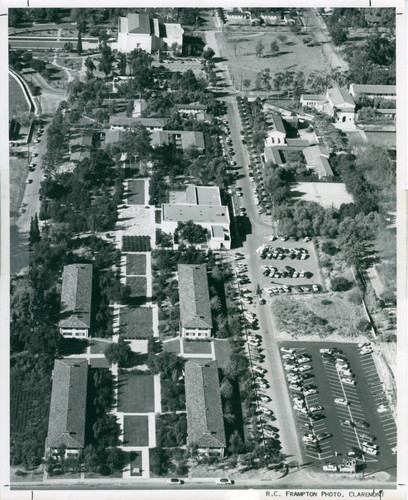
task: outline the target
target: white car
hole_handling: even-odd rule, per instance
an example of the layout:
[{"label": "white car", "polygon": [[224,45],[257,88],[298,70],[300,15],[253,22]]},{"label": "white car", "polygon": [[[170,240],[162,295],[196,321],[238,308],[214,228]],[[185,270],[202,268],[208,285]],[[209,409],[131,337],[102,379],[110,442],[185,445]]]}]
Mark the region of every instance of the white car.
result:
[{"label": "white car", "polygon": [[396,454],[397,452],[397,446],[394,446],[391,451],[392,451],[392,454]]},{"label": "white car", "polygon": [[353,376],[353,372],[349,369],[338,369],[338,370],[342,377],[343,376],[349,377]]},{"label": "white car", "polygon": [[299,407],[295,405],[294,404],[294,409],[299,412],[305,414],[309,413],[308,412],[308,410],[304,407]]},{"label": "white car", "polygon": [[310,358],[306,357],[299,357],[298,359],[298,363],[301,364],[307,363],[311,361]]},{"label": "white car", "polygon": [[383,413],[389,411],[389,407],[385,406],[387,405],[382,404],[378,407],[377,412],[379,413]]},{"label": "white car", "polygon": [[303,365],[299,367],[299,371],[302,372],[308,371],[312,369],[311,365]]},{"label": "white car", "polygon": [[379,446],[369,441],[363,441],[362,444],[364,448],[364,446],[368,448],[378,449],[379,447]]},{"label": "white car", "polygon": [[350,404],[348,400],[347,399],[338,397],[339,398],[335,398],[334,402],[339,405],[348,406]]},{"label": "white car", "polygon": [[363,451],[368,454],[374,456],[379,454],[379,450],[373,447],[363,446]]},{"label": "white car", "polygon": [[360,353],[361,355],[365,355],[370,354],[374,351],[372,349],[369,349],[365,350],[361,350]]},{"label": "white car", "polygon": [[330,464],[327,464],[323,465],[323,471],[332,472],[337,472],[339,470],[337,465],[329,463]]},{"label": "white car", "polygon": [[265,395],[261,395],[263,396],[260,396],[260,400],[263,402],[268,403],[266,402],[271,402],[272,400],[269,396]]},{"label": "white car", "polygon": [[358,348],[363,349],[361,348],[371,347],[371,343],[369,342],[362,342],[357,345]]},{"label": "white car", "polygon": [[331,354],[333,353],[333,349],[321,349],[318,351],[322,354]]},{"label": "white car", "polygon": [[258,347],[261,345],[261,342],[257,340],[253,339],[248,339],[247,343],[251,346]]},{"label": "white car", "polygon": [[295,351],[296,350],[292,348],[282,347],[280,348],[281,352],[290,353],[288,354],[293,354]]},{"label": "white car", "polygon": [[312,413],[316,413],[325,409],[322,407],[324,406],[318,405],[314,406],[311,406],[309,409],[310,412]]},{"label": "white car", "polygon": [[282,357],[283,359],[296,360],[296,356],[295,356],[291,354],[284,354]]},{"label": "white car", "polygon": [[263,374],[267,373],[267,370],[258,366],[253,366],[253,371],[254,371],[258,373],[263,375]]},{"label": "white car", "polygon": [[259,409],[260,412],[264,413],[264,414],[269,416],[273,416],[273,411],[269,409],[262,406],[260,406]]},{"label": "white car", "polygon": [[216,480],[216,484],[221,485],[232,485],[233,483],[233,481],[231,479],[223,477]]},{"label": "white car", "polygon": [[357,384],[356,383],[353,379],[349,378],[341,378],[342,383],[344,384],[353,386]]},{"label": "white car", "polygon": [[305,442],[316,442],[317,440],[317,439],[312,433],[308,433],[303,436],[302,439]]},{"label": "white car", "polygon": [[303,392],[304,395],[307,396],[311,395],[316,394],[318,393],[317,389],[313,388],[306,388],[308,389],[304,389]]},{"label": "white car", "polygon": [[289,383],[289,388],[296,391],[302,391],[302,386],[296,383],[291,383],[290,385]]}]

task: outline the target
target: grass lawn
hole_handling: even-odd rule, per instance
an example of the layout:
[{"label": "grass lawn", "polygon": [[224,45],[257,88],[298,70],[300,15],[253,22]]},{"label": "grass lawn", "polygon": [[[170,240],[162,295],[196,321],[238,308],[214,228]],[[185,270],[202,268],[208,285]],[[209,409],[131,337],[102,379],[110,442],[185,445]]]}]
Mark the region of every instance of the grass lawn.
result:
[{"label": "grass lawn", "polygon": [[205,342],[195,341],[186,341],[185,339],[183,340],[184,346],[184,352],[190,354],[211,354],[211,343],[206,341]]},{"label": "grass lawn", "polygon": [[152,375],[139,375],[127,374],[118,376],[118,400],[117,407],[118,411],[126,413],[145,413],[154,411],[154,380]]},{"label": "grass lawn", "polygon": [[146,297],[147,289],[147,281],[145,277],[127,277],[126,280],[126,285],[130,287],[131,291],[131,297]]},{"label": "grass lawn", "polygon": [[280,330],[292,335],[294,339],[301,337],[316,335],[322,339],[333,333],[345,338],[353,338],[360,334],[357,328],[357,323],[365,318],[362,306],[351,303],[347,298],[347,293],[330,293],[325,295],[298,297],[280,297],[274,299],[272,305],[274,313],[277,317]]},{"label": "grass lawn", "polygon": [[90,361],[90,366],[93,368],[104,368],[108,369],[110,368],[110,364],[108,360],[107,359],[103,357],[104,358],[91,358]]},{"label": "grass lawn", "polygon": [[120,325],[121,335],[126,339],[145,339],[153,336],[152,317],[152,309],[148,307],[140,307],[136,308],[126,308],[121,310],[120,315]]},{"label": "grass lawn", "polygon": [[216,358],[219,368],[224,369],[228,365],[230,361],[231,349],[230,345],[227,339],[214,339],[215,354]]},{"label": "grass lawn", "polygon": [[13,77],[9,75],[9,117],[13,116],[16,112],[29,112],[29,107],[27,101],[23,92],[20,86],[17,82]]},{"label": "grass lawn", "polygon": [[110,342],[94,340],[90,340],[90,353],[93,354],[104,354],[104,353],[106,349],[110,344]]},{"label": "grass lawn", "polygon": [[[136,451],[132,451],[130,455],[130,464],[131,476],[141,476],[142,474],[142,456],[141,452]],[[139,470],[139,472],[136,471]]]},{"label": "grass lawn", "polygon": [[146,205],[145,194],[145,181],[141,179],[134,179],[128,182],[128,187],[129,191],[128,198],[128,204],[131,205],[135,204],[138,205]]},{"label": "grass lawn", "polygon": [[148,427],[148,416],[124,416],[124,433],[123,438],[124,446],[148,446],[149,442]]},{"label": "grass lawn", "polygon": [[168,352],[180,353],[180,342],[178,337],[167,342],[167,341],[163,343],[163,351]]},{"label": "grass lawn", "polygon": [[146,255],[142,254],[126,254],[126,275],[146,275]]},{"label": "grass lawn", "polygon": [[28,162],[27,158],[22,158],[10,157],[10,170],[9,174],[10,192],[10,212],[18,212],[24,193],[25,187],[25,183],[28,173]]},{"label": "grass lawn", "polygon": [[[302,36],[287,31],[283,33],[272,31],[261,31],[257,28],[243,32],[238,26],[237,28],[230,28],[229,32],[224,35],[221,33],[217,34],[220,45],[222,56],[226,58],[230,73],[234,78],[236,86],[245,79],[251,80],[251,85],[248,90],[253,89],[257,73],[266,68],[270,68],[272,77],[278,72],[288,70],[297,72],[303,71],[306,77],[313,71],[324,72],[327,68],[327,62],[324,57],[320,46],[307,47],[302,41]],[[277,40],[281,51],[276,57],[269,54],[271,42]],[[265,47],[264,57],[256,57],[255,48],[260,39]],[[281,33],[288,38],[283,45],[277,38]]]}]

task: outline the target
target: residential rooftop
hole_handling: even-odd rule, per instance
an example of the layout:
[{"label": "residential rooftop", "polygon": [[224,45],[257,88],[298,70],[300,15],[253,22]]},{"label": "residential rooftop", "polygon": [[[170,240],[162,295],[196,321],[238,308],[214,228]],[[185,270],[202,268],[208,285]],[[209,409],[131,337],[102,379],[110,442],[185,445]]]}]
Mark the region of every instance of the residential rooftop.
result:
[{"label": "residential rooftop", "polygon": [[46,448],[57,448],[64,444],[69,449],[83,449],[85,442],[85,427],[87,388],[88,365],[87,360],[73,359],[66,359],[55,359],[54,368],[52,374],[52,388],[48,429],[48,433],[46,441]]},{"label": "residential rooftop", "polygon": [[188,436],[187,440],[189,444],[194,444],[201,448],[221,448],[226,447],[226,440],[219,383],[218,370],[218,366],[216,361],[210,361],[204,364],[198,363],[191,361],[187,361],[185,365],[185,386],[187,418]]},{"label": "residential rooftop", "polygon": [[170,130],[162,131],[156,130],[151,133],[151,144],[153,147],[158,146],[174,144],[180,147],[184,150],[190,147],[195,147],[202,150],[204,149],[204,136],[202,132],[196,131],[168,131]]},{"label": "residential rooftop", "polygon": [[212,320],[208,282],[207,269],[205,264],[198,265],[182,264],[178,264],[178,270],[180,305],[180,319],[182,327],[187,328],[212,328],[213,325]]},{"label": "residential rooftop", "polygon": [[64,266],[62,278],[61,303],[60,311],[61,315],[59,326],[63,328],[90,328],[91,307],[92,285],[92,276],[93,268],[92,264],[73,264]]}]

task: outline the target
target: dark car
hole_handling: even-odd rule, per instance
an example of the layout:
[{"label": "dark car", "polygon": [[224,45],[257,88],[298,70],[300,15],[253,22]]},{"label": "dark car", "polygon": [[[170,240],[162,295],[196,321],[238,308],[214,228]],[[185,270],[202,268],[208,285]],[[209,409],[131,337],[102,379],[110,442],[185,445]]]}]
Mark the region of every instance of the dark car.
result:
[{"label": "dark car", "polygon": [[361,428],[368,428],[370,425],[366,421],[358,419],[359,420],[354,420],[354,423],[356,427]]}]

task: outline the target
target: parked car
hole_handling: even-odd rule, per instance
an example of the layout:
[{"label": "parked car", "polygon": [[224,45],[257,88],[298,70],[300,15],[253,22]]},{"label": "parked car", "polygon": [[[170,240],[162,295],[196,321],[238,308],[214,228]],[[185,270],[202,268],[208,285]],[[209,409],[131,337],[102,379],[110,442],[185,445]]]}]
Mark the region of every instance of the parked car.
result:
[{"label": "parked car", "polygon": [[334,399],[335,404],[346,406],[348,406],[350,404],[348,400],[344,398],[338,397]]},{"label": "parked car", "polygon": [[319,441],[327,439],[333,436],[332,435],[332,434],[327,432],[323,432],[319,434],[318,433],[317,438]]},{"label": "parked car", "polygon": [[181,485],[185,482],[183,480],[176,478],[171,478],[167,480],[167,484],[172,485]]},{"label": "parked car", "polygon": [[228,478],[223,477],[216,480],[216,484],[221,485],[230,485],[234,484],[233,480],[232,480]]},{"label": "parked car", "polygon": [[345,427],[354,428],[355,426],[354,422],[348,419],[344,419],[340,421],[341,425]]},{"label": "parked car", "polygon": [[353,379],[349,378],[341,378],[342,383],[348,385],[352,385],[352,386],[356,385],[356,383]]},{"label": "parked car", "polygon": [[286,347],[282,347],[280,348],[281,352],[283,352],[293,354],[295,351],[295,349]]},{"label": "parked car", "polygon": [[354,423],[356,427],[363,428],[368,428],[369,426],[369,425],[366,421],[359,419],[355,420],[354,419]]}]

